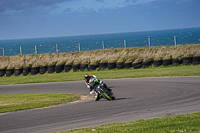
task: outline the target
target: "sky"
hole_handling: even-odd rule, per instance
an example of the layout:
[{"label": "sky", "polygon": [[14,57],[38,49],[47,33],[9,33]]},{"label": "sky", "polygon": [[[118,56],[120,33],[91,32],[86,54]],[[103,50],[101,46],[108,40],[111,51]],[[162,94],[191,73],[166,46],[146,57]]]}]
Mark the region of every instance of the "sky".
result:
[{"label": "sky", "polygon": [[129,32],[146,31],[170,29],[188,28],[195,27],[200,27],[200,0],[0,0],[0,40],[30,38],[53,37],[65,36],[86,35],[114,33]]}]

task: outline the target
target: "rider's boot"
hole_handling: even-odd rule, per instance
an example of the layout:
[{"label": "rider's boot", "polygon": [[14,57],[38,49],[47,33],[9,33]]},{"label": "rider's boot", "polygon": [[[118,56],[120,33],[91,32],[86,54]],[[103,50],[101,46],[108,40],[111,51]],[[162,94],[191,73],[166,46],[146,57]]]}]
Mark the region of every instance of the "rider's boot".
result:
[{"label": "rider's boot", "polygon": [[89,92],[91,93],[89,94],[94,94],[94,90],[93,90]]},{"label": "rider's boot", "polygon": [[95,93],[93,88],[91,86],[90,90],[90,94],[94,94]]}]

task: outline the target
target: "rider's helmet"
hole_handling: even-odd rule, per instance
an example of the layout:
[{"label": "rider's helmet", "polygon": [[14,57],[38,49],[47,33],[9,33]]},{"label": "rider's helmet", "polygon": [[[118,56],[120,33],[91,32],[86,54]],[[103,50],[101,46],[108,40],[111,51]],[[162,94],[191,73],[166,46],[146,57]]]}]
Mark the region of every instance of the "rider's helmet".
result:
[{"label": "rider's helmet", "polygon": [[89,75],[87,74],[85,74],[85,81],[88,81],[89,79]]}]

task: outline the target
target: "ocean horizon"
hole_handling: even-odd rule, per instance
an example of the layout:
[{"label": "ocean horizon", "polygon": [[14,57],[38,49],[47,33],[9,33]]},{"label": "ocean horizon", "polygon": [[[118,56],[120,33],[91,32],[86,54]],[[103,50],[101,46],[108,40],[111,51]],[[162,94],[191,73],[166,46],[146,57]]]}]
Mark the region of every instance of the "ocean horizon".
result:
[{"label": "ocean horizon", "polygon": [[105,34],[85,35],[72,36],[52,37],[33,38],[25,39],[16,39],[4,40],[0,40],[0,56],[3,56],[3,48],[4,50],[5,56],[14,56],[20,54],[20,47],[21,47],[23,55],[30,54],[36,54],[35,50],[35,46],[37,46],[37,54],[52,53],[56,53],[57,51],[56,44],[58,47],[58,52],[62,53],[67,52],[72,52],[79,51],[79,43],[80,45],[80,51],[88,51],[92,50],[103,49],[103,42],[105,50],[106,49],[121,48],[125,47],[124,44],[124,39],[126,43],[126,47],[149,47],[149,37],[150,39],[151,46],[156,46],[173,45],[175,44],[174,37],[175,35],[177,45],[182,44],[200,44],[200,27],[195,28],[173,29],[167,30],[145,31],[134,32],[114,33]]}]

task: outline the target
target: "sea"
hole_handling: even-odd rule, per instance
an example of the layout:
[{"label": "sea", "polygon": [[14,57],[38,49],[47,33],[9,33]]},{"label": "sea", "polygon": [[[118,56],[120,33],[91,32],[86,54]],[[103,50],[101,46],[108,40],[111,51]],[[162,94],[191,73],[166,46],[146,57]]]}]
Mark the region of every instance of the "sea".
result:
[{"label": "sea", "polygon": [[[101,49],[105,48],[106,49],[110,49],[128,47],[148,47],[150,41],[150,46],[154,46],[175,45],[175,41],[177,45],[182,44],[200,44],[200,26],[195,28],[174,29],[168,30],[146,31],[136,32],[118,33],[87,35],[72,36],[54,37],[37,38],[23,39],[0,40],[0,56],[3,56],[3,50],[5,56],[13,56],[18,55],[22,52],[23,55],[30,54],[36,54],[36,50],[35,47],[37,47],[37,54],[52,53],[60,52],[58,53],[81,51],[87,51]],[[21,46],[21,52],[19,51]],[[80,50],[79,48],[80,45]]]}]

